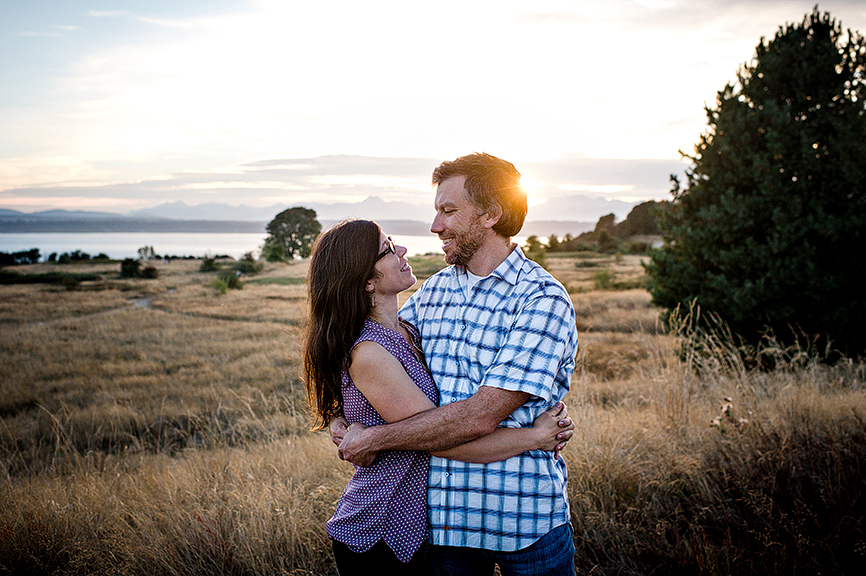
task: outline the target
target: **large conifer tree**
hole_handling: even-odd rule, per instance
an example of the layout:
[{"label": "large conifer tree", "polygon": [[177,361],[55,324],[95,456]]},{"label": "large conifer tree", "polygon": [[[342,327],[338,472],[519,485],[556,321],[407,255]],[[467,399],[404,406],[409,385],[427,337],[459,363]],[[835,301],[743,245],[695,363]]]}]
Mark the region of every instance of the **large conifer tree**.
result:
[{"label": "large conifer tree", "polygon": [[704,311],[713,311],[748,343],[756,344],[768,327],[786,344],[801,334],[830,339],[837,350],[854,355],[866,350],[866,166],[866,46],[859,32],[843,33],[839,24],[817,8],[800,23],[780,28],[771,42],[762,38],[753,61],[739,71],[736,83],[719,91],[715,108],[707,108],[708,126],[692,154],[684,190],[673,176],[673,212],[661,222],[666,245],[654,253],[647,268],[653,301],[669,310],[695,302]]}]

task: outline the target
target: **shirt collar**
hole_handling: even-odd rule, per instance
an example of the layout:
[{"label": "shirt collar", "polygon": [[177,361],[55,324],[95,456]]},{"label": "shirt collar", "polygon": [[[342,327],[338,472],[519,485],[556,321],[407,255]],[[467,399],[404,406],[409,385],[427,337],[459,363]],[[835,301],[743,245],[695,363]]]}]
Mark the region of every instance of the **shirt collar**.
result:
[{"label": "shirt collar", "polygon": [[[508,256],[490,275],[506,282],[512,285],[517,285],[519,274],[524,264],[527,260],[518,244],[515,247]],[[466,275],[467,271],[463,266],[452,266],[452,274],[455,278],[459,275]]]}]

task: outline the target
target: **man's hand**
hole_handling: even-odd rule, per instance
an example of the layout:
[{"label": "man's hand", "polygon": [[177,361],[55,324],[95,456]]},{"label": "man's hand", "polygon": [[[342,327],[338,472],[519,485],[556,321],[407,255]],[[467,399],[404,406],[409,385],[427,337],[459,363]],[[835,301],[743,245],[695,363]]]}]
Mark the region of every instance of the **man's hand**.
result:
[{"label": "man's hand", "polygon": [[329,431],[331,440],[335,445],[339,447],[346,433],[349,426],[348,420],[341,416],[333,419],[329,424]]},{"label": "man's hand", "polygon": [[555,436],[557,439],[562,440],[554,449],[555,455],[558,459],[561,450],[563,450],[573,435],[574,425],[567,413],[567,407],[564,402],[560,402],[561,410],[553,416],[559,419],[558,425],[563,430]]},{"label": "man's hand", "polygon": [[349,426],[339,446],[339,454],[341,459],[349,461],[358,466],[366,467],[371,465],[375,460],[377,452],[372,449],[369,444],[369,439],[370,435],[367,431],[367,427],[359,423],[355,423]]}]

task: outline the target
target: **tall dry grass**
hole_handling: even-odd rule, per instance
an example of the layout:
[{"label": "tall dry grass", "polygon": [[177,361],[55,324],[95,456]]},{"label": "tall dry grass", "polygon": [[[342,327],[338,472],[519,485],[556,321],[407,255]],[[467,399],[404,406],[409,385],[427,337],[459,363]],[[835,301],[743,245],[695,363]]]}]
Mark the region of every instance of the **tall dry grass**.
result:
[{"label": "tall dry grass", "polygon": [[[577,546],[576,565],[587,574],[859,574],[866,556],[866,365],[850,360],[827,366],[813,357],[779,351],[777,368],[770,372],[749,370],[729,338],[686,331],[677,338],[662,339],[648,334],[638,336],[643,352],[629,367],[612,377],[586,370],[579,373],[570,396],[578,431],[564,455],[569,465],[569,488]],[[592,357],[592,342],[584,353]]]},{"label": "tall dry grass", "polygon": [[[298,370],[298,340],[304,312],[303,286],[296,284],[253,284],[219,297],[195,263],[161,265],[159,281],[122,281],[111,277],[73,291],[34,286],[0,287],[0,574],[335,574],[324,527],[351,472],[322,433],[310,433]],[[559,257],[547,259],[554,273],[581,288],[573,293],[581,334],[579,360],[568,401],[578,431],[566,451],[579,574],[855,574],[865,559],[866,368],[859,360],[828,365],[782,350],[775,371],[748,371],[725,338],[702,342],[685,328],[679,336],[662,332],[645,291],[593,291],[584,263]],[[270,265],[263,275],[272,279],[303,277],[303,266]],[[626,266],[631,260],[610,260],[593,266]],[[620,275],[640,274],[636,262]]]},{"label": "tall dry grass", "polygon": [[52,470],[0,483],[0,499],[5,503],[0,516],[0,571],[12,574],[333,574],[328,541],[322,529],[349,475],[345,466],[338,459],[321,457],[331,451],[324,435],[308,435],[296,438],[263,442],[244,447],[189,451],[172,457],[165,454],[116,456],[94,453],[66,458]]}]

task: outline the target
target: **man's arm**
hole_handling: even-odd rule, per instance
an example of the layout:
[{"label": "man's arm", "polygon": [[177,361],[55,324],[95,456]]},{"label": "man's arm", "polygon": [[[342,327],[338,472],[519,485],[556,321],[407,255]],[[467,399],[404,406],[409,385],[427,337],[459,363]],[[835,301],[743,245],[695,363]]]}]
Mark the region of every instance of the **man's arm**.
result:
[{"label": "man's arm", "polygon": [[411,450],[432,451],[445,450],[491,433],[506,418],[529,399],[530,393],[510,391],[483,385],[475,395],[467,399],[426,411],[396,423],[368,428],[350,427],[339,447],[340,458],[362,466],[370,465],[380,450]]}]

